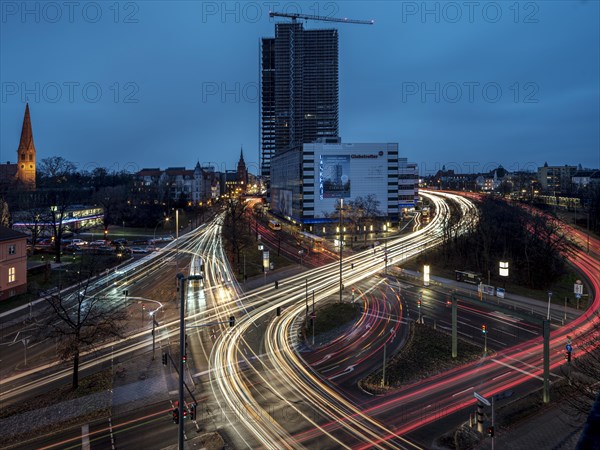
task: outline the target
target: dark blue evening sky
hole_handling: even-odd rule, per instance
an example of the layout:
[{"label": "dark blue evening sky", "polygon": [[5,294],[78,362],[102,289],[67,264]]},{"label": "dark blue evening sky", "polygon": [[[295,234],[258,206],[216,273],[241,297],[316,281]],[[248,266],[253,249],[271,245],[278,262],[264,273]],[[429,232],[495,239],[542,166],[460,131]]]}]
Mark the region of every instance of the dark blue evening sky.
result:
[{"label": "dark blue evening sky", "polygon": [[[338,24],[340,39],[340,134],[345,142],[398,142],[402,155],[419,164],[422,173],[432,173],[443,166],[466,172],[487,170],[501,164],[510,170],[533,169],[547,161],[550,165],[581,164],[585,167],[600,167],[600,14],[598,1],[476,2],[191,2],[27,2],[2,0],[0,24],[0,161],[15,160],[25,102],[29,100],[38,159],[59,154],[82,168],[101,166],[116,170],[174,166],[192,167],[198,161],[233,170],[242,144],[247,163],[255,174],[258,160],[258,38],[274,35],[274,21],[268,18],[269,9],[363,19],[375,19],[375,26]],[[310,21],[306,28],[329,28],[337,25]]]}]

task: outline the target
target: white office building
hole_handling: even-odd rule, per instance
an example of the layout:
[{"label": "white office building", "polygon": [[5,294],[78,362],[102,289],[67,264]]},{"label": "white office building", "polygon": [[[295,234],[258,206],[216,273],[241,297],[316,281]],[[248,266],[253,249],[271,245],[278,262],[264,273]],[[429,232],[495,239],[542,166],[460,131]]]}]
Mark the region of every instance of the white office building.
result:
[{"label": "white office building", "polygon": [[271,209],[277,214],[301,224],[327,223],[332,220],[326,216],[334,214],[340,200],[350,201],[372,194],[378,202],[382,218],[397,220],[404,210],[413,208],[417,197],[418,176],[416,164],[408,163],[406,158],[399,158],[398,143],[342,143],[340,138],[331,138],[327,137],[303,146],[277,153],[271,160]]}]

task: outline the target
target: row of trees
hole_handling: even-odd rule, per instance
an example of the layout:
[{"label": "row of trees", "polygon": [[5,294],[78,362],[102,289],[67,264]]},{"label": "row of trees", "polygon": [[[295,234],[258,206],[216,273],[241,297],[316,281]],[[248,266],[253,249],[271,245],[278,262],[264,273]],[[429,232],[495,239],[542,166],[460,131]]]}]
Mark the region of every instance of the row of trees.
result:
[{"label": "row of trees", "polygon": [[479,220],[472,220],[469,225],[470,229],[464,234],[459,234],[457,227],[452,223],[448,224],[444,230],[445,244],[439,251],[443,265],[450,269],[467,269],[485,274],[489,272],[496,274],[499,261],[510,261],[510,276],[515,283],[537,289],[547,289],[565,270],[564,253],[568,251],[568,243],[564,235],[560,232],[558,221],[550,216],[515,206],[495,197],[485,197],[481,203]]}]

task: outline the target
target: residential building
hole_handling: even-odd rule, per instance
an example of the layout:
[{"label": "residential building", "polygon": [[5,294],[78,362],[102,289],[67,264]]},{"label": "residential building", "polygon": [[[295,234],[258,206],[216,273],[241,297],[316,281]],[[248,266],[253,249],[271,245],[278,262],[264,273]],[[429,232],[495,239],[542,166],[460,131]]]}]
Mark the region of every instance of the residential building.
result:
[{"label": "residential building", "polygon": [[27,236],[24,234],[6,227],[0,226],[0,301],[4,300],[13,296],[27,291]]},{"label": "residential building", "polygon": [[571,189],[571,181],[572,177],[577,171],[577,166],[570,166],[566,165],[562,166],[549,166],[546,162],[543,167],[538,167],[538,178],[542,191],[553,194],[560,193],[568,193]]}]

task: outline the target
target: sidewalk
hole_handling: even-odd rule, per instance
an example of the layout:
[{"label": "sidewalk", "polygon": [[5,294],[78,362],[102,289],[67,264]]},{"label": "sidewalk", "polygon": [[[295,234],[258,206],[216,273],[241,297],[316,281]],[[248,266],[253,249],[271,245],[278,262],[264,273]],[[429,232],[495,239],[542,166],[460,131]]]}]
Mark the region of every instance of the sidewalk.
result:
[{"label": "sidewalk", "polygon": [[[587,417],[571,417],[561,410],[559,406],[555,406],[508,429],[499,429],[496,434],[495,447],[499,449],[524,450],[536,449],[569,450],[575,448]],[[480,450],[492,449],[491,438],[484,438],[476,448]]]},{"label": "sidewalk", "polygon": [[[508,292],[506,292],[504,298],[483,294],[483,303],[500,305],[506,308],[515,310],[519,309],[531,314],[537,314],[545,318],[547,313],[548,302],[535,299]],[[473,298],[479,298],[478,286],[450,279],[435,276],[431,276],[431,283],[429,288],[439,286],[453,289],[455,291]],[[402,269],[402,273],[392,272],[399,278],[410,278],[416,281],[422,281],[422,274],[413,270]],[[584,313],[586,309],[578,309],[571,307],[566,307],[567,316],[572,318],[577,317]],[[554,315],[559,314],[561,317],[565,311],[565,307],[557,304],[551,304],[551,311]]]}]

